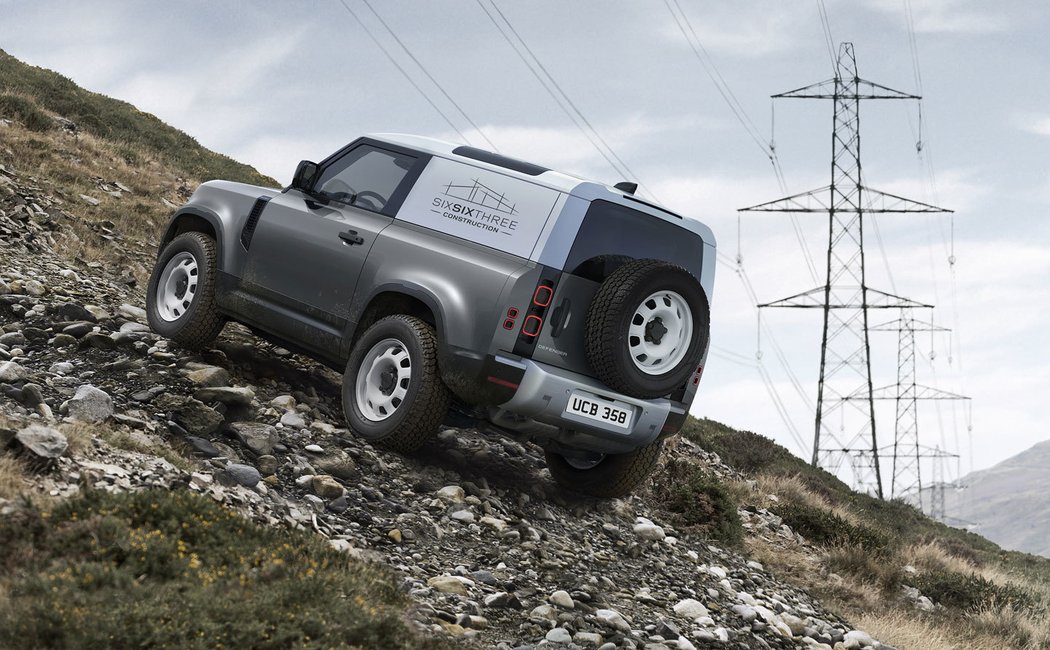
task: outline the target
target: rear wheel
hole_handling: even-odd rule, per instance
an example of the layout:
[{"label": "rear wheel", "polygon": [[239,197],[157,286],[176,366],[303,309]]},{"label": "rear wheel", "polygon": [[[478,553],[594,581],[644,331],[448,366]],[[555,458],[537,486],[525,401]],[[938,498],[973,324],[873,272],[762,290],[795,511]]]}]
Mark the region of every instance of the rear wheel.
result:
[{"label": "rear wheel", "polygon": [[656,260],[636,260],[623,265],[605,280],[594,297],[588,312],[586,327],[586,350],[588,359],[598,378],[611,388],[625,394],[646,399],[664,396],[683,384],[695,371],[706,348],[709,335],[709,308],[706,296],[698,281],[685,268]]},{"label": "rear wheel", "polygon": [[443,420],[449,408],[450,394],[440,377],[437,364],[437,339],[433,328],[421,319],[405,315],[394,315],[376,322],[356,341],[344,374],[342,390],[342,402],[347,423],[352,432],[379,446],[406,453],[415,450],[429,439]]},{"label": "rear wheel", "polygon": [[218,311],[215,300],[215,285],[217,253],[215,240],[201,232],[188,232],[175,237],[163,250],[158,258],[147,288],[146,308],[149,325],[157,333],[173,340],[188,348],[199,349],[208,346],[222,330],[225,320]]},{"label": "rear wheel", "polygon": [[595,497],[608,498],[625,496],[629,494],[645,480],[656,467],[662,447],[662,441],[657,441],[625,454],[587,454],[567,456],[550,450],[546,451],[547,466],[556,482],[565,488]]}]

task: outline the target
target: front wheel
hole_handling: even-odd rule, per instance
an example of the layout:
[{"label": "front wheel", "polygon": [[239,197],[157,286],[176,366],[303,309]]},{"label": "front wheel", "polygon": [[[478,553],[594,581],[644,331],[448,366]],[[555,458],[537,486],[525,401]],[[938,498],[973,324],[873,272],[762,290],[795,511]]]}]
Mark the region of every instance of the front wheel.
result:
[{"label": "front wheel", "polygon": [[437,339],[433,328],[421,319],[405,315],[393,315],[376,322],[355,343],[343,377],[342,398],[345,417],[351,431],[379,446],[405,453],[411,452],[423,445],[434,433],[449,409],[450,393],[440,377],[437,362]]},{"label": "front wheel", "polygon": [[216,242],[210,237],[200,232],[188,232],[175,237],[163,250],[158,258],[147,287],[146,309],[148,322],[153,331],[191,349],[201,349],[210,344],[222,330],[225,320],[218,311],[215,299],[215,285],[217,262]]},{"label": "front wheel", "polygon": [[547,465],[555,481],[563,487],[595,497],[607,498],[627,496],[647,478],[656,467],[662,448],[662,441],[656,441],[648,445],[624,454],[595,454],[589,457],[567,457],[550,450],[545,452]]}]

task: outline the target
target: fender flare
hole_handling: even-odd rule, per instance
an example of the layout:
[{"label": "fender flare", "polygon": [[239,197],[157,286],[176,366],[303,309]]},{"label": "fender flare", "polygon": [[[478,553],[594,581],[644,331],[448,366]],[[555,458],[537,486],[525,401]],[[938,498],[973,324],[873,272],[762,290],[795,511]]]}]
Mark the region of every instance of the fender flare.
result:
[{"label": "fender flare", "polygon": [[214,229],[219,263],[224,267],[224,248],[225,238],[223,222],[215,212],[206,207],[191,204],[180,207],[171,218],[162,238],[158,245],[158,256],[165,246],[174,238],[180,222],[188,217],[196,217],[204,220]]}]

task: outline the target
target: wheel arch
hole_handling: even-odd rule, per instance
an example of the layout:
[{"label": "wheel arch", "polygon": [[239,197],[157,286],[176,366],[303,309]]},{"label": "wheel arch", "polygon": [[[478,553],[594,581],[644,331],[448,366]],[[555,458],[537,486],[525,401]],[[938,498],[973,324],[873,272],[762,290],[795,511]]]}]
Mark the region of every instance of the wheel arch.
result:
[{"label": "wheel arch", "polygon": [[176,237],[186,232],[199,232],[209,235],[215,240],[217,249],[217,259],[221,270],[224,259],[224,233],[222,221],[212,210],[198,206],[184,206],[172,217],[158,246],[158,254]]},{"label": "wheel arch", "polygon": [[440,303],[436,296],[419,286],[400,284],[389,284],[376,287],[361,308],[356,319],[351,319],[354,324],[344,338],[345,344],[344,357],[348,357],[349,353],[357,339],[375,322],[387,316],[398,314],[406,314],[420,318],[435,328],[438,341],[439,351],[445,348],[445,329],[444,315],[440,307]]}]

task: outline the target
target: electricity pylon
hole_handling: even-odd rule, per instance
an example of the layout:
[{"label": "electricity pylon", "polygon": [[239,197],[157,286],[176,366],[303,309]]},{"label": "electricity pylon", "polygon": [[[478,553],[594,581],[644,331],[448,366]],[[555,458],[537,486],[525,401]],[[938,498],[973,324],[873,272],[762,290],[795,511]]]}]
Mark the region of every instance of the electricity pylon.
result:
[{"label": "electricity pylon", "polygon": [[[776,95],[772,98],[832,99],[833,105],[831,185],[740,210],[754,212],[827,212],[829,219],[826,284],[758,307],[814,308],[823,310],[823,330],[812,463],[836,473],[843,459],[851,460],[855,487],[883,495],[876,430],[868,332],[868,310],[931,306],[869,287],[865,277],[863,216],[867,213],[951,212],[947,210],[863,186],[861,174],[859,111],[861,100],[887,99],[917,100],[921,97],[896,90],[859,78],[852,43],[841,43],[833,79]],[[845,434],[847,406],[851,407],[851,432],[842,440],[828,428],[828,416],[839,410],[842,416],[842,429]],[[859,389],[867,399],[850,399]]]},{"label": "electricity pylon", "polygon": [[[946,332],[951,330],[915,318],[911,309],[902,309],[900,316],[897,320],[871,327],[870,331],[898,332],[898,371],[896,384],[874,389],[872,397],[878,399],[895,400],[896,418],[894,442],[892,449],[892,469],[891,498],[913,493],[918,496],[920,510],[925,511],[922,500],[923,488],[921,462],[922,458],[934,458],[934,464],[942,462],[944,457],[958,457],[938,449],[932,455],[920,445],[918,419],[918,400],[967,400],[971,398],[918,384],[916,376],[915,331]],[[943,489],[940,501],[943,509]]]}]

